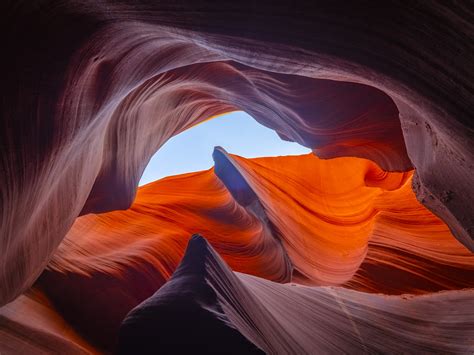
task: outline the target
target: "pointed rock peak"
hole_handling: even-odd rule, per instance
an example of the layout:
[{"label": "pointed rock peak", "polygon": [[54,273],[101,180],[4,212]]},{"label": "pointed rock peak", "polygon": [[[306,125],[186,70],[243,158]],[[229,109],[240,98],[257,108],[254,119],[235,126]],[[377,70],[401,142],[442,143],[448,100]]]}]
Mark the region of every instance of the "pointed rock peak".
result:
[{"label": "pointed rock peak", "polygon": [[244,207],[249,205],[259,198],[257,196],[240,171],[238,165],[232,157],[221,147],[215,147],[213,154],[215,165],[214,169],[215,173],[238,203]]},{"label": "pointed rock peak", "polygon": [[180,264],[173,275],[173,279],[176,275],[178,277],[184,274],[194,274],[205,275],[205,270],[206,260],[213,254],[210,246],[208,242],[204,237],[199,234],[193,234],[190,238],[184,255],[182,259]]}]

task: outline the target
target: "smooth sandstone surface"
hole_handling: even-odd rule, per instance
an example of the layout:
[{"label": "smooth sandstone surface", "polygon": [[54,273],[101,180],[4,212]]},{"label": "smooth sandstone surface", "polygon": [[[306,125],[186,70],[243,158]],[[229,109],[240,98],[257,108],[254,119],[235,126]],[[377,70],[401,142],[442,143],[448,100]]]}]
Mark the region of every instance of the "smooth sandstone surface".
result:
[{"label": "smooth sandstone surface", "polygon": [[[450,291],[420,296],[399,297],[369,294],[336,287],[308,287],[292,284],[283,285],[249,275],[232,272],[207,242],[201,236],[193,236],[189,243],[185,256],[170,281],[147,300],[134,309],[125,319],[120,332],[120,354],[131,354],[138,350],[143,353],[153,353],[154,347],[183,354],[197,348],[205,349],[206,344],[215,343],[216,347],[211,350],[228,349],[232,353],[258,353],[249,347],[248,340],[267,354],[302,354],[342,352],[347,353],[413,352],[428,353],[433,352],[462,353],[471,351],[474,331],[471,325],[474,317],[472,291]],[[176,335],[193,333],[189,342],[180,341]],[[207,329],[214,329],[212,336],[199,327],[204,321]],[[248,339],[232,336],[235,329]],[[176,321],[182,317],[187,317],[187,322]],[[463,321],[453,321],[462,317]]]},{"label": "smooth sandstone surface", "polygon": [[[200,276],[215,283],[228,283],[229,292],[216,290],[217,310],[238,334],[207,320],[249,351],[309,351],[314,348],[341,350],[353,343],[362,351],[396,350],[395,346],[407,342],[413,351],[472,352],[472,253],[474,246],[474,122],[472,118],[474,70],[474,8],[471,2],[369,2],[323,1],[295,3],[267,1],[77,1],[2,2],[2,75],[0,115],[0,352],[104,352],[115,348],[120,325],[129,311],[156,292],[170,278],[183,255],[189,235],[201,232],[226,263],[217,258],[221,274]],[[214,170],[165,179],[137,191],[138,181],[148,161],[166,140],[204,120],[235,110],[243,110],[283,137],[311,148],[316,156],[247,160],[216,149]],[[320,316],[318,309],[328,307],[337,319],[336,298],[354,315],[337,324],[347,339],[332,338],[309,344],[302,328],[290,339],[276,336],[281,326],[288,335],[295,326],[273,320],[272,300],[314,309],[304,321],[308,326]],[[223,299],[235,293],[241,283],[265,309],[242,320],[231,310],[241,305]],[[405,330],[388,340],[379,334],[393,327]],[[377,331],[358,321],[364,316],[378,324]],[[425,314],[440,311],[424,323],[415,309]],[[284,283],[297,282],[302,296]],[[225,264],[241,275],[235,282]],[[380,320],[380,312],[389,314],[387,322]],[[345,329],[350,318],[355,332]],[[417,296],[405,303],[405,293]],[[337,297],[326,296],[335,286]]]},{"label": "smooth sandstone surface", "polygon": [[37,278],[79,214],[128,208],[133,201],[139,177],[151,155],[170,137],[204,119],[235,109],[242,109],[283,136],[312,148],[323,157],[351,155],[372,159],[388,170],[416,169],[413,184],[419,200],[446,222],[457,239],[473,251],[472,178],[473,174],[472,79],[473,71],[472,8],[469,4],[432,2],[428,3],[347,4],[341,1],[319,1],[315,4],[255,3],[220,3],[187,1],[150,3],[146,1],[123,2],[43,1],[34,5],[7,1],[1,5],[7,20],[1,24],[6,34],[2,64],[6,69],[2,84],[1,159],[1,248],[3,256],[0,267],[0,305],[9,302],[28,288]]},{"label": "smooth sandstone surface", "polygon": [[[411,186],[412,172],[387,173],[371,161],[359,158],[337,158],[325,161],[313,155],[247,159],[229,154],[220,147],[214,150],[215,167],[209,170],[169,177],[141,187],[130,209],[78,218],[35,286],[51,304],[51,312],[56,311],[98,350],[115,349],[121,323],[130,311],[165,285],[180,264],[190,235],[198,232],[207,235],[207,240],[233,270],[277,283],[317,286],[336,286],[371,294],[391,295],[392,299],[434,294],[450,291],[460,291],[466,298],[474,297],[474,255],[453,237],[446,225],[418,202]],[[225,342],[205,351],[222,352]],[[188,322],[183,309],[177,323]],[[464,322],[461,311],[452,321]],[[27,317],[15,320],[21,324],[27,322]],[[378,323],[372,326],[383,329],[386,324]],[[182,346],[193,346],[191,340]],[[191,307],[190,312],[202,312]]]}]

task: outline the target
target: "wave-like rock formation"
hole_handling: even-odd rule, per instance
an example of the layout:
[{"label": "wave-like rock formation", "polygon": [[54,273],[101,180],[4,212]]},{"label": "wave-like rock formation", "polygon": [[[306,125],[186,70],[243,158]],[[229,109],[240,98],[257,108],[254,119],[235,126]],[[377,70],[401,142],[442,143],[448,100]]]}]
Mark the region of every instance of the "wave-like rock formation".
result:
[{"label": "wave-like rock formation", "polygon": [[474,308],[473,290],[449,291],[431,295],[403,297],[368,294],[337,287],[308,287],[292,284],[283,285],[249,275],[232,272],[210,245],[201,236],[192,236],[183,260],[169,281],[157,292],[127,315],[120,330],[119,354],[152,353],[157,349],[170,353],[188,353],[198,349],[204,349],[211,353],[258,353],[260,349],[269,354],[356,353],[428,353],[432,352],[465,353],[472,351]]},{"label": "wave-like rock formation", "polygon": [[[454,238],[445,224],[418,202],[411,188],[412,173],[387,173],[371,161],[358,158],[342,158],[323,160],[311,155],[248,159],[228,154],[220,147],[214,151],[215,167],[211,170],[165,178],[140,188],[136,200],[129,210],[79,217],[39,280],[38,285],[67,320],[89,339],[102,348],[113,348],[121,321],[131,309],[150,296],[166,282],[179,264],[191,234],[201,232],[233,270],[280,283],[291,282],[308,285],[341,285],[346,288],[365,292],[395,295],[406,294],[427,294],[433,292],[474,288],[474,255]],[[83,301],[92,298],[93,303]]]},{"label": "wave-like rock formation", "polygon": [[245,110],[263,124],[277,131],[282,137],[311,147],[320,157],[353,156],[371,159],[387,170],[402,171],[416,167],[413,184],[418,199],[446,222],[457,239],[473,251],[473,167],[472,84],[473,80],[472,5],[460,2],[444,3],[436,1],[423,3],[348,4],[343,1],[319,1],[300,5],[260,2],[218,3],[187,1],[137,1],[71,1],[2,2],[3,57],[2,98],[0,130],[1,153],[0,162],[1,216],[0,305],[9,302],[31,286],[44,268],[79,214],[126,209],[132,203],[139,177],[151,155],[170,137],[209,117],[236,109]]},{"label": "wave-like rock formation", "polygon": [[[202,351],[248,353],[261,350],[272,353],[348,350],[350,346],[359,351],[402,350],[398,343],[412,337],[405,348],[461,352],[474,346],[468,342],[458,342],[474,332],[468,317],[460,309],[474,299],[474,255],[453,237],[445,223],[419,203],[411,187],[412,172],[386,172],[373,162],[359,158],[320,159],[313,155],[245,159],[216,148],[214,152],[215,167],[210,170],[165,178],[141,187],[131,209],[79,217],[33,289],[0,310],[0,351],[11,352],[15,347],[47,352],[57,348],[69,353],[86,353],[116,350],[120,352],[155,350],[152,343],[159,333],[161,350],[183,352],[199,345]],[[196,232],[205,233],[210,244],[239,276],[237,281],[203,239],[196,238],[198,263],[220,265],[212,275],[225,291],[209,292],[208,267],[185,266],[194,253],[189,249],[182,262],[189,236]],[[445,316],[460,326],[452,328],[435,342],[428,340],[449,328],[444,322]],[[414,325],[388,343],[385,338],[399,327],[407,327],[412,321]],[[174,286],[181,283],[182,267],[193,275],[187,286]],[[438,311],[430,320],[419,321],[432,308]],[[159,301],[159,314],[149,310],[157,296]],[[381,316],[390,313],[390,323],[383,322]],[[232,303],[232,299],[250,302],[243,305]],[[340,323],[324,324],[329,319],[340,319]],[[127,318],[128,313],[149,297],[142,305]],[[185,328],[193,334],[184,340]],[[123,319],[122,339],[117,339]],[[342,341],[334,334],[339,327]],[[236,314],[243,308],[249,315]],[[134,325],[134,315],[138,314],[138,325]],[[255,302],[259,311],[251,310]]]},{"label": "wave-like rock formation", "polygon": [[[354,345],[359,351],[472,352],[472,307],[474,232],[474,129],[472,117],[474,70],[474,5],[469,2],[407,2],[359,3],[336,0],[297,3],[260,1],[135,1],[43,0],[32,2],[4,0],[0,5],[2,42],[0,106],[0,352],[48,352],[87,353],[114,349],[121,322],[130,310],[152,295],[138,312],[136,328],[129,316],[122,327],[119,350],[127,351],[129,344],[136,344],[143,318],[163,330],[153,307],[163,319],[175,317],[181,306],[189,310],[189,324],[198,320],[218,333],[237,351],[300,352],[317,350],[345,351]],[[215,149],[215,169],[166,179],[137,190],[139,178],[150,158],[169,138],[209,118],[235,110],[244,110],[285,139],[310,147],[315,155],[247,160]],[[186,256],[180,272],[170,279],[185,250],[189,234],[202,233],[225,262],[202,240]],[[185,269],[191,258],[203,267],[196,276]],[[167,296],[186,291],[178,303],[166,306]],[[186,321],[162,332],[172,339]],[[206,340],[197,336],[183,346]]]}]

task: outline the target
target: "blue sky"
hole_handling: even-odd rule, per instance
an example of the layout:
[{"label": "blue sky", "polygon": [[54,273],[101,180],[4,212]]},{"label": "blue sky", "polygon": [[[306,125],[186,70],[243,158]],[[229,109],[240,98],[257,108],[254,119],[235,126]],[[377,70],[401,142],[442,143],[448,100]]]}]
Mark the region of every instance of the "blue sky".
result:
[{"label": "blue sky", "polygon": [[238,111],[227,114],[202,123],[168,140],[151,159],[142,176],[139,185],[143,185],[167,176],[208,169],[213,166],[212,152],[215,146],[221,146],[230,153],[250,158],[254,157],[288,155],[297,155],[309,153],[309,149],[298,144],[281,140],[275,132],[261,125],[245,112]]}]

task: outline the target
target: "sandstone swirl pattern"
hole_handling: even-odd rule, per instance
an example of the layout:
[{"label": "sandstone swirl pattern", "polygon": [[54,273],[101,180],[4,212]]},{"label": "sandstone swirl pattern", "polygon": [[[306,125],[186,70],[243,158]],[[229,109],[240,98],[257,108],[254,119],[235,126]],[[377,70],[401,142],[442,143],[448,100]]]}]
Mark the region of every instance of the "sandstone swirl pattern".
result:
[{"label": "sandstone swirl pattern", "polygon": [[[80,0],[27,2],[6,0],[1,3],[2,28],[0,155],[0,352],[101,352],[116,347],[119,327],[128,312],[167,282],[182,258],[190,234],[201,232],[225,263],[206,244],[204,255],[197,253],[205,265],[211,260],[222,275],[200,273],[217,297],[208,305],[239,333],[225,333],[250,351],[309,351],[314,344],[324,349],[351,344],[363,351],[379,351],[382,340],[389,350],[405,341],[415,352],[432,351],[472,352],[472,252],[474,248],[474,163],[474,129],[472,117],[474,70],[474,9],[471,2],[405,2],[355,3],[339,0],[294,3],[267,1],[99,1]],[[214,170],[166,179],[137,191],[138,180],[151,156],[171,137],[209,118],[235,110],[243,110],[283,137],[311,148],[316,156],[246,160],[216,149]],[[258,323],[276,312],[271,300],[292,306],[290,298],[303,309],[279,317],[300,317],[308,325],[321,315],[318,310],[327,307],[337,319],[341,314],[334,301],[341,298],[349,315],[340,324],[344,340],[323,338],[317,344],[273,335],[292,331],[278,320],[272,329]],[[250,307],[225,300],[243,287],[263,306],[261,320],[230,314],[239,307],[250,312]],[[378,332],[393,327],[406,330],[388,340]],[[370,332],[360,319],[368,317],[380,328]],[[438,310],[438,314],[424,322],[419,317]],[[229,282],[229,290],[219,290],[215,284]],[[233,276],[226,264],[233,270],[249,276]],[[405,292],[417,297],[402,302]],[[433,332],[417,328],[422,323]],[[306,286],[287,286],[290,281]]]},{"label": "sandstone swirl pattern", "polygon": [[[474,331],[462,313],[464,301],[449,301],[453,298],[471,301],[474,296],[474,255],[454,238],[446,225],[418,202],[411,188],[412,172],[387,173],[370,161],[358,158],[341,158],[323,160],[311,155],[248,159],[226,153],[221,147],[214,150],[215,167],[210,170],[165,178],[140,188],[136,200],[129,210],[79,217],[34,288],[58,309],[62,317],[99,349],[114,349],[120,325],[127,313],[163,286],[179,264],[191,234],[201,232],[233,270],[257,277],[248,279],[259,285],[271,285],[260,280],[324,287],[320,288],[299,288],[307,296],[287,295],[282,287],[258,297],[264,308],[287,301],[293,305],[291,317],[297,320],[304,316],[307,322],[314,324],[333,316],[339,306],[330,306],[326,315],[304,311],[323,296],[336,305],[339,296],[348,301],[353,297],[379,303],[370,293],[390,295],[388,304],[379,307],[375,312],[393,308],[392,322],[398,323],[396,309],[409,316],[415,306],[402,301],[408,297],[442,291],[432,301],[457,312],[450,316],[455,321],[467,322],[464,332],[455,329],[453,334],[462,338]],[[266,349],[260,342],[270,341],[265,334],[258,342],[251,331],[238,328],[247,339],[266,351],[282,353],[332,348],[330,344],[310,342],[310,348],[278,344]],[[303,325],[298,336],[310,338],[315,335]],[[364,302],[359,317],[370,316],[371,308]],[[227,297],[242,299],[230,285],[220,285],[231,288]],[[367,340],[356,339],[354,345],[362,351]],[[412,342],[422,349],[425,341],[412,336]],[[334,329],[325,328],[320,335],[329,338]],[[445,348],[454,351],[457,345],[440,341]],[[385,329],[386,323],[373,323],[376,328]],[[253,319],[264,327],[269,320]],[[351,321],[352,310],[346,310],[349,318],[340,322]],[[335,339],[332,344],[336,348],[344,345]],[[183,305],[179,317],[186,318]],[[341,286],[336,291],[325,286]],[[365,293],[346,293],[350,289]],[[468,342],[463,349],[469,349],[473,345]],[[282,341],[303,342],[289,338]],[[413,317],[422,317],[423,311],[419,312]]]},{"label": "sandstone swirl pattern", "polygon": [[5,33],[3,62],[2,117],[0,129],[1,155],[1,216],[0,305],[9,302],[32,285],[79,214],[128,208],[132,202],[139,177],[151,155],[170,137],[200,121],[230,110],[242,109],[284,137],[310,147],[323,157],[354,156],[372,159],[385,169],[398,171],[416,168],[413,182],[418,198],[449,225],[455,236],[472,251],[474,217],[470,205],[474,198],[472,186],[474,146],[471,114],[474,53],[470,39],[473,27],[471,6],[455,3],[350,5],[342,1],[321,1],[293,6],[289,4],[215,4],[190,1],[150,3],[146,1],[96,2],[71,0],[37,5],[5,1],[1,9],[6,18],[2,25]]},{"label": "sandstone swirl pattern", "polygon": [[[120,354],[129,354],[139,351],[144,354],[153,353],[153,346],[159,345],[162,350],[184,353],[197,349],[206,349],[206,344],[215,343],[210,353],[224,351],[231,353],[259,353],[248,341],[268,354],[302,354],[342,352],[346,353],[449,352],[467,353],[472,350],[472,343],[469,339],[473,334],[472,326],[474,301],[471,291],[447,292],[431,295],[407,297],[398,297],[368,294],[337,287],[306,287],[298,285],[282,285],[248,275],[232,272],[201,236],[193,236],[189,243],[185,256],[172,278],[165,286],[129,314],[125,320],[120,333]],[[185,343],[176,339],[183,334],[191,334]],[[199,328],[200,323],[214,332],[208,333]],[[188,317],[188,323],[176,321],[184,316]],[[235,329],[244,335],[246,339],[235,334]],[[463,321],[453,322],[462,316]],[[380,324],[385,327],[373,326]]]}]

